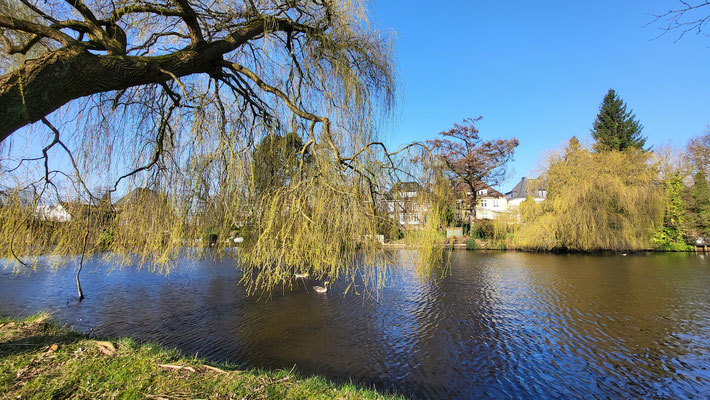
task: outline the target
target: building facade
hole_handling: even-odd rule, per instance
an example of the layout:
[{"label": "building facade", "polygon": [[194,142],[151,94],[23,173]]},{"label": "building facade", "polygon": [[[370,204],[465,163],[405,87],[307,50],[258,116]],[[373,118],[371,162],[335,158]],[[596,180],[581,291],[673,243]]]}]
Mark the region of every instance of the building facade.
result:
[{"label": "building facade", "polygon": [[532,197],[535,202],[538,203],[542,202],[547,196],[547,192],[545,188],[544,183],[541,179],[528,179],[524,176],[519,183],[509,192],[505,194],[509,208],[516,208],[529,197]]}]

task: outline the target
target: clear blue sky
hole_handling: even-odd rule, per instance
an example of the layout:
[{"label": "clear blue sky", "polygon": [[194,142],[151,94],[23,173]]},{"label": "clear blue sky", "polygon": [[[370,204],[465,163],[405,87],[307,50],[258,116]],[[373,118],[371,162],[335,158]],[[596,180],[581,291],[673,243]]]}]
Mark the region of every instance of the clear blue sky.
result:
[{"label": "clear blue sky", "polygon": [[508,190],[523,176],[527,177],[545,151],[558,148],[574,134],[587,143],[592,141],[589,131],[603,96],[609,88],[615,89],[645,127],[647,144],[684,146],[688,138],[702,134],[710,123],[710,37],[690,35],[675,43],[676,32],[654,40],[660,32],[660,24],[644,27],[657,14],[679,6],[678,0],[518,1],[481,1],[459,0],[436,3],[428,1],[380,1],[369,4],[372,17],[379,29],[395,31],[397,36],[396,55],[402,91],[394,125],[384,127],[384,138],[393,148],[409,142],[431,138],[466,117],[483,116],[479,126],[483,138],[517,137],[520,141],[513,166],[515,175],[499,189]]}]

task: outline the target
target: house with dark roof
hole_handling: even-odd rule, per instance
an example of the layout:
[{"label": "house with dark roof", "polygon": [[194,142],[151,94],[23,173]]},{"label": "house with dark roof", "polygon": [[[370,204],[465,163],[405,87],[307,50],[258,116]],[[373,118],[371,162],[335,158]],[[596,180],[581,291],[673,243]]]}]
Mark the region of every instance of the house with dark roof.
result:
[{"label": "house with dark roof", "polygon": [[384,208],[390,217],[396,221],[401,227],[417,229],[425,222],[425,215],[428,210],[428,206],[423,200],[422,196],[424,189],[418,182],[397,182],[384,196]]},{"label": "house with dark roof", "polygon": [[147,203],[158,201],[162,201],[164,198],[163,196],[154,190],[147,188],[143,187],[139,187],[134,189],[128,193],[120,199],[113,204],[118,209],[133,205],[143,205]]},{"label": "house with dark roof", "polygon": [[[484,182],[477,182],[476,187],[477,202],[476,209],[476,219],[495,219],[501,213],[506,212],[508,208],[506,198],[503,194]],[[463,185],[459,184],[454,187],[454,193],[456,193],[458,198],[457,202],[457,209],[459,217],[462,221],[468,221],[470,212],[469,203],[472,193]]]},{"label": "house with dark roof", "polygon": [[139,215],[151,219],[162,218],[159,213],[164,212],[165,208],[168,204],[168,199],[164,194],[149,188],[139,187],[130,191],[120,199],[113,204],[116,211],[118,223],[124,225],[128,225],[135,224],[135,219]]},{"label": "house with dark roof", "polygon": [[547,192],[543,180],[538,178],[534,179],[528,179],[524,176],[519,183],[510,191],[505,194],[509,208],[516,208],[529,197],[532,197],[535,202],[540,203],[547,197]]}]

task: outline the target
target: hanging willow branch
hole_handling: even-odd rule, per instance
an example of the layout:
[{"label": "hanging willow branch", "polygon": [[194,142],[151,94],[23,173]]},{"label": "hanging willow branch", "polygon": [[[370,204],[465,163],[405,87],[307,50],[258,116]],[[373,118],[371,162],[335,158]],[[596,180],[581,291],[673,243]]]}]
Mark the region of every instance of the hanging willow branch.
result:
[{"label": "hanging willow branch", "polygon": [[[0,252],[16,251],[18,259],[44,258],[57,266],[79,255],[99,256],[118,264],[145,266],[167,272],[179,257],[234,254],[227,247],[243,236],[238,255],[253,291],[289,283],[295,269],[326,277],[344,276],[382,282],[381,268],[392,260],[372,239],[387,225],[397,225],[383,214],[383,195],[401,180],[419,180],[432,196],[425,196],[427,204],[436,202],[434,179],[421,162],[410,164],[417,146],[390,153],[377,138],[376,127],[390,115],[396,95],[391,39],[370,26],[363,2],[257,0],[244,2],[222,1],[175,1],[160,5],[132,0],[89,2],[10,0],[0,5],[0,36],[6,48],[0,55],[0,140],[7,155],[0,163]],[[258,147],[275,166],[267,172],[277,177],[265,190],[255,156]],[[22,141],[42,141],[49,135],[41,156],[23,153]],[[282,143],[285,137],[298,137],[298,148],[263,148],[267,143]],[[28,189],[50,187],[51,191]]]}]

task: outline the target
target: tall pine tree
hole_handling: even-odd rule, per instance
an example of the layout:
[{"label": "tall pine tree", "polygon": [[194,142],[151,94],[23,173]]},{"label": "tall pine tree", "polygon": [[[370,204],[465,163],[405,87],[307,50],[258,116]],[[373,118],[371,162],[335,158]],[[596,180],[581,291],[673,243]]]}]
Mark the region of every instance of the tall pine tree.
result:
[{"label": "tall pine tree", "polygon": [[597,151],[604,151],[615,150],[622,151],[632,147],[643,150],[647,138],[640,135],[643,127],[636,119],[631,110],[627,111],[627,107],[623,100],[611,88],[605,96],[593,125],[591,132],[596,142],[593,148]]}]

